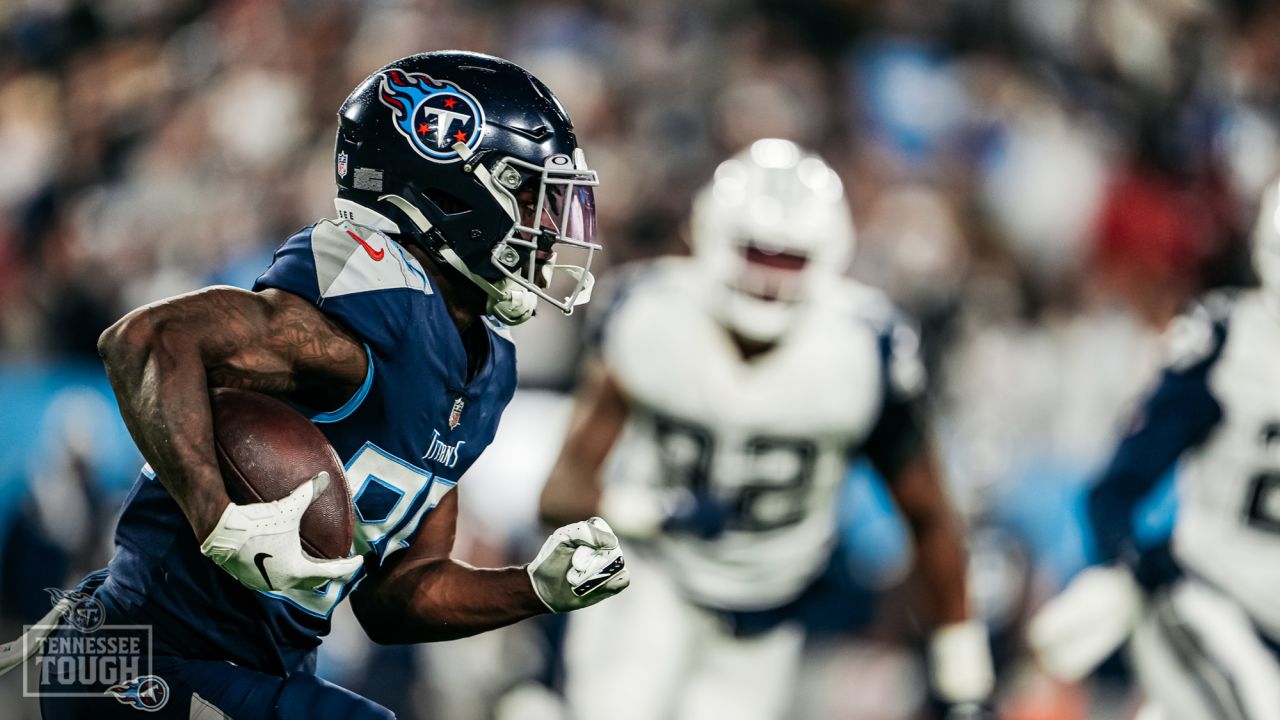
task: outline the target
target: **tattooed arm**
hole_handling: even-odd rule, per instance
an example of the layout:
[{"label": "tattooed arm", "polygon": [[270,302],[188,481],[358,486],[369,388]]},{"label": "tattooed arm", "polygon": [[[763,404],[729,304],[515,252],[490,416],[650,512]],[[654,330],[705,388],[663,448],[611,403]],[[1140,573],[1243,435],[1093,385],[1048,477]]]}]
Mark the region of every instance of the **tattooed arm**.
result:
[{"label": "tattooed arm", "polygon": [[276,289],[253,293],[229,287],[212,287],[152,304],[129,313],[102,334],[97,344],[128,430],[159,479],[178,503],[199,539],[204,539],[218,522],[229,502],[214,453],[209,390],[215,387],[233,387],[293,397],[313,407],[338,406],[357,390],[366,375],[367,359],[363,346],[346,330],[303,298]]}]

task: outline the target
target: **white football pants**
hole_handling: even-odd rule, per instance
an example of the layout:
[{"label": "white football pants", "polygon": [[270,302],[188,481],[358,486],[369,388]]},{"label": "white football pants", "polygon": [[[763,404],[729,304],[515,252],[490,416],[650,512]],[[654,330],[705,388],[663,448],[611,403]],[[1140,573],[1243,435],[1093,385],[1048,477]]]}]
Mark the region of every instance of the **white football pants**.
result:
[{"label": "white football pants", "polygon": [[652,559],[627,554],[632,583],[627,591],[594,606],[574,612],[569,619],[566,647],[566,692],[571,718],[578,720],[606,717],[616,720],[706,720],[711,717],[738,720],[778,720],[787,717],[804,640],[802,629],[789,623],[767,632],[744,639],[734,638],[715,614],[687,603],[679,594],[666,572]]},{"label": "white football pants", "polygon": [[1257,634],[1257,630],[1241,608],[1227,597],[1201,583],[1187,579],[1152,599],[1132,638],[1130,649],[1138,677],[1148,700],[1150,717],[1162,720],[1280,720],[1280,662]]}]

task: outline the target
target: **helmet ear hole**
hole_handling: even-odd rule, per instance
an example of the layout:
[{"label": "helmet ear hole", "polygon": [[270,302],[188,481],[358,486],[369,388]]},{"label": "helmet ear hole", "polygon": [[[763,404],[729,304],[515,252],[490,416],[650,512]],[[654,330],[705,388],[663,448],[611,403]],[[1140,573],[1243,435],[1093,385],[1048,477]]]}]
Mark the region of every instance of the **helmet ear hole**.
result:
[{"label": "helmet ear hole", "polygon": [[467,212],[472,209],[470,205],[458,197],[439,188],[431,188],[423,191],[423,195],[439,209],[443,213],[447,215],[455,215]]},{"label": "helmet ear hole", "polygon": [[360,147],[363,143],[366,134],[365,129],[358,123],[343,115],[340,115],[338,128],[339,140]]}]

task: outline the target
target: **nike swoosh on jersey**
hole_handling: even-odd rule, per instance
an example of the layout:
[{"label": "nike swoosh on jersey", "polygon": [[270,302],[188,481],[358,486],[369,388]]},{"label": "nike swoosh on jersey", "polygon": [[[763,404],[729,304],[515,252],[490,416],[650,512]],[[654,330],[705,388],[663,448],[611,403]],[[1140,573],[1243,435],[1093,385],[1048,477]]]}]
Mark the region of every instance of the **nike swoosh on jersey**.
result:
[{"label": "nike swoosh on jersey", "polygon": [[350,230],[346,230],[347,234],[359,244],[374,261],[381,261],[385,255],[385,250],[381,249],[376,250],[372,247],[362,238]]}]

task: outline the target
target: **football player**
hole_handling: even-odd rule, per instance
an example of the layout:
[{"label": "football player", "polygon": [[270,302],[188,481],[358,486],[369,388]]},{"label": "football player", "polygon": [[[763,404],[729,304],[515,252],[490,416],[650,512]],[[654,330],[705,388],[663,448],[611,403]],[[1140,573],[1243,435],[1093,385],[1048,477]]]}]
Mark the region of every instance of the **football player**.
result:
[{"label": "football player", "polygon": [[[743,720],[784,718],[801,656],[802,633],[787,617],[825,567],[836,539],[836,495],[855,456],[866,456],[883,475],[914,535],[917,567],[927,586],[924,619],[934,628],[929,653],[934,690],[946,701],[972,709],[992,690],[992,672],[985,630],[970,614],[966,593],[966,557],[960,524],[949,503],[921,411],[924,378],[915,334],[880,292],[843,278],[855,241],[850,212],[839,177],[824,161],[788,141],[764,138],[719,166],[712,181],[696,198],[691,223],[694,256],[663,258],[634,271],[615,296],[581,388],[570,430],[540,501],[543,519],[559,523],[601,514],[634,546],[628,558],[636,584],[627,597],[572,618],[567,641],[567,697],[575,718],[590,717],[607,704],[609,717],[640,720],[722,717]],[[648,552],[637,567],[635,546]]]},{"label": "football player", "polygon": [[[1030,640],[1047,669],[1067,680],[1082,678],[1126,640],[1148,703],[1148,717],[1164,720],[1280,720],[1280,530],[1280,295],[1280,184],[1272,184],[1265,195],[1253,235],[1253,256],[1261,287],[1230,294],[1212,294],[1174,322],[1168,333],[1168,358],[1161,377],[1088,498],[1088,513],[1101,565],[1086,570],[1040,612],[1030,628]],[[1134,509],[1176,464],[1179,507],[1171,542],[1142,548],[1134,538]]]},{"label": "football player", "polygon": [[[316,651],[336,606],[347,597],[367,634],[378,643],[414,643],[466,637],[543,613],[574,610],[610,597],[629,584],[615,536],[603,520],[593,519],[559,528],[527,566],[481,570],[450,558],[458,509],[457,482],[490,442],[516,384],[514,348],[502,327],[528,320],[540,300],[566,313],[589,299],[591,254],[595,252],[593,186],[597,184],[564,110],[547,86],[521,68],[499,58],[464,52],[434,52],[398,59],[362,81],[340,108],[335,154],[338,217],[304,228],[283,243],[251,292],[216,286],[142,307],[103,333],[99,346],[126,424],[148,463],[124,505],[111,564],[80,587],[104,606],[108,624],[152,625],[155,657],[152,673],[97,697],[47,697],[41,702],[45,718],[133,718],[135,706],[177,718],[387,718],[390,711],[314,676]],[[310,415],[344,461],[357,521],[351,558],[331,560],[312,558],[300,547],[299,517],[330,479],[323,473],[277,502],[239,505],[229,501],[214,453],[209,393],[214,387],[234,387],[278,395]],[[587,258],[582,267],[558,264],[556,252],[569,246]]]}]

